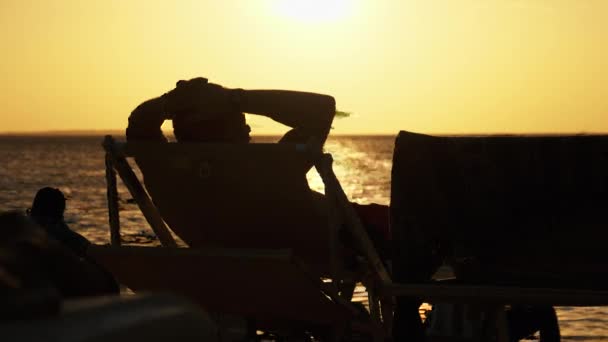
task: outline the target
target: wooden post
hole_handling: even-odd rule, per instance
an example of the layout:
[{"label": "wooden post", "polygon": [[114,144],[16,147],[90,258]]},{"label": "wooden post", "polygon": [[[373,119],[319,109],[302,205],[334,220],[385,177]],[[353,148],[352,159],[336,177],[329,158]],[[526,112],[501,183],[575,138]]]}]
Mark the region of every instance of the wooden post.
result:
[{"label": "wooden post", "polygon": [[506,312],[504,306],[498,306],[495,308],[496,312],[497,337],[497,342],[506,342],[510,341],[508,322]]},{"label": "wooden post", "polygon": [[510,340],[509,337],[508,324],[505,310],[504,306],[485,306],[483,309],[487,316],[486,327],[485,325],[484,330],[482,333],[482,341],[508,342]]},{"label": "wooden post", "polygon": [[375,248],[358,216],[347,197],[335,175],[331,167],[331,163],[327,161],[321,161],[325,158],[331,160],[332,158],[330,154],[324,154],[322,158],[315,165],[324,183],[333,185],[329,189],[333,189],[338,207],[345,216],[346,221],[349,228],[362,249],[372,269],[380,280],[383,286],[387,286],[391,284],[391,279],[380,258],[375,249]]},{"label": "wooden post", "polygon": [[107,193],[108,210],[110,230],[110,238],[112,246],[121,246],[120,225],[117,188],[115,169],[114,171],[111,155],[107,152],[106,152],[105,158]]},{"label": "wooden post", "polygon": [[[377,295],[374,286],[367,287],[370,315],[372,322],[377,328],[382,327],[382,322],[380,316],[379,300]],[[379,329],[374,329],[373,338],[374,342],[378,341],[382,341],[382,337],[378,330]],[[382,334],[384,334],[384,329],[382,329]]]},{"label": "wooden post", "polygon": [[380,321],[380,311],[378,303],[378,299],[376,295],[376,292],[373,286],[367,287],[368,297],[370,315],[372,319],[375,323],[379,323]]},{"label": "wooden post", "polygon": [[160,214],[125,158],[117,155],[113,138],[107,135],[104,141],[104,147],[111,159],[112,164],[120,176],[123,182],[138,205],[144,216],[159,239],[162,245],[168,247],[177,247],[176,243],[164,222]]},{"label": "wooden post", "polygon": [[380,299],[380,306],[383,326],[386,334],[389,336],[392,334],[394,313],[394,297],[389,296],[385,296]]},{"label": "wooden post", "polygon": [[[340,291],[341,285],[341,278],[339,269],[338,244],[339,244],[338,237],[338,231],[340,227],[339,212],[335,194],[336,192],[334,183],[329,179],[321,177],[324,183],[326,201],[328,205],[328,211],[329,239],[330,261],[330,276],[332,279],[332,284],[337,293]],[[327,158],[323,155],[320,155],[320,159],[316,162],[320,163],[324,163],[324,168],[331,168],[333,160],[331,158]]]}]

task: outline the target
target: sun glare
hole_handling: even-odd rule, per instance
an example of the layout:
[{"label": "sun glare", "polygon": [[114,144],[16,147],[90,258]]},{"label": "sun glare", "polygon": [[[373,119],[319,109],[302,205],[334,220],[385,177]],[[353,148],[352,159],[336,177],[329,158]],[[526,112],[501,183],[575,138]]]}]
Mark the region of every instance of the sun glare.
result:
[{"label": "sun glare", "polygon": [[351,13],[353,0],[276,0],[276,7],[279,14],[289,18],[305,22],[320,22],[335,21],[341,19]]}]

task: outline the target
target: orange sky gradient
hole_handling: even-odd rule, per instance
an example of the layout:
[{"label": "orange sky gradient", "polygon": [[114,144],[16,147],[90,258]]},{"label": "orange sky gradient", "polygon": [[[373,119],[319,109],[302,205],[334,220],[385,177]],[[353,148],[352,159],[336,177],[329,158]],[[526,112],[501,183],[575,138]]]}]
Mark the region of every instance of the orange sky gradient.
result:
[{"label": "orange sky gradient", "polygon": [[[608,132],[608,0],[335,0],[299,2],[295,0],[224,0],[220,1],[84,0],[1,0],[0,5],[0,42],[2,46],[0,69],[1,132],[19,132],[90,129],[124,129],[130,111],[142,101],[170,90],[177,80],[201,76],[228,87],[290,89],[333,94],[340,110],[352,112],[352,117],[335,121],[333,134],[395,134],[399,129],[428,133],[555,133]],[[286,130],[267,119],[249,116],[255,134],[276,134]]]}]

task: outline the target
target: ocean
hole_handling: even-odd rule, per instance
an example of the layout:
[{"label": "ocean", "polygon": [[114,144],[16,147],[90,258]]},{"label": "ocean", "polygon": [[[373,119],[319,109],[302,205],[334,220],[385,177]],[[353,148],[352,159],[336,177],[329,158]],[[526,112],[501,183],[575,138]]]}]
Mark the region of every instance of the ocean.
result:
[{"label": "ocean", "polygon": [[[36,192],[40,187],[51,186],[61,189],[67,196],[66,220],[72,229],[79,232],[95,243],[102,244],[109,243],[109,234],[106,195],[104,153],[101,146],[102,136],[0,136],[0,210],[25,210],[29,207]],[[394,136],[339,136],[329,138],[324,149],[334,157],[334,170],[349,198],[354,202],[390,204],[390,181]],[[563,341],[608,341],[608,307],[561,307],[557,309]],[[125,187],[119,181],[120,215],[123,241],[142,244],[153,243],[153,234]],[[323,184],[313,170],[308,175],[310,187],[322,192]],[[271,142],[275,137],[257,137],[253,142]]]}]

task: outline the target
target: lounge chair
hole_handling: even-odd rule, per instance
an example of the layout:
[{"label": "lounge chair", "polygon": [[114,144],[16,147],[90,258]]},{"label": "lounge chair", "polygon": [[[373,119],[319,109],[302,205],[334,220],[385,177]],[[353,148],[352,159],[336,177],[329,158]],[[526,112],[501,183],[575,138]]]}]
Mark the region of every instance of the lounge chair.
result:
[{"label": "lounge chair", "polygon": [[[379,340],[390,327],[390,301],[384,301],[384,315],[381,319],[379,302],[385,298],[374,291],[390,283],[390,277],[331,169],[331,157],[313,145],[265,144],[117,143],[109,136],[105,141],[110,222],[113,247],[94,247],[90,253],[113,272],[119,280],[136,291],[167,291],[185,295],[211,311],[245,316],[265,328],[284,326],[330,327],[334,330],[344,330],[361,312],[350,303],[354,282],[364,280],[369,289],[372,315],[369,332]],[[165,248],[141,247],[120,247],[120,239],[115,170],[117,171]],[[341,254],[347,248],[338,240],[338,230],[342,227],[349,229],[363,260],[358,267],[348,267]],[[306,174],[314,164],[325,182],[325,204],[319,205],[319,200],[308,188]],[[144,174],[145,190],[128,162],[126,157],[133,157]],[[190,247],[179,249],[169,229]],[[330,278],[331,282],[323,282],[321,278]]]},{"label": "lounge chair", "polygon": [[[608,233],[608,136],[477,136],[439,137],[401,131],[396,141],[392,171],[391,220],[395,248],[393,278],[395,282],[389,292],[402,297],[416,298],[434,303],[463,303],[480,307],[500,309],[505,304],[554,305],[582,306],[589,305],[608,305],[608,281],[606,275],[608,259],[604,246]],[[456,278],[444,283],[432,279],[440,265],[451,267]]]}]

